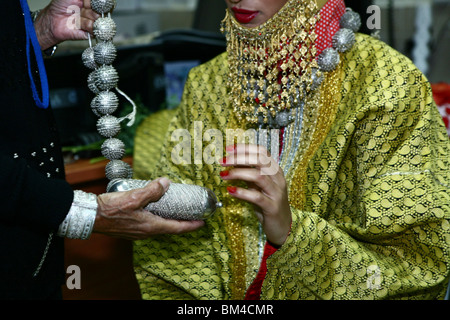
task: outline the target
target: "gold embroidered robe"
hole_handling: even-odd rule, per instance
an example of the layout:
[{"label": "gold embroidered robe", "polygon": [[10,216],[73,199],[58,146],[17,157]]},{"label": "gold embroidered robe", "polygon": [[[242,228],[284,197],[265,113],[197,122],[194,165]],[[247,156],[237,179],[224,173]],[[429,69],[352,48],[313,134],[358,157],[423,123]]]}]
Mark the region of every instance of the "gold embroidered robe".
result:
[{"label": "gold embroidered robe", "polygon": [[[311,132],[311,143],[295,161],[295,166],[287,175],[293,221],[290,233],[284,245],[268,259],[268,269],[262,291],[261,299],[443,299],[449,281],[450,251],[449,167],[450,147],[444,125],[433,100],[430,87],[425,78],[408,59],[378,40],[359,34],[356,43],[350,51],[341,55],[341,66],[326,79],[321,88],[322,98],[315,130]],[[185,235],[163,235],[134,243],[134,258],[136,274],[144,299],[242,299],[259,266],[260,237],[258,223],[249,205],[231,199],[219,174],[221,165],[204,162],[201,152],[211,152],[208,148],[217,129],[226,137],[225,131],[234,117],[227,99],[226,79],[227,71],[226,55],[222,54],[213,60],[195,68],[190,72],[181,104],[177,110],[167,111],[150,116],[142,125],[137,133],[134,166],[136,178],[145,179],[167,176],[174,182],[197,184],[212,189],[224,204],[202,229]],[[171,136],[175,129],[188,129],[193,139],[190,165],[174,164],[171,153],[182,141]],[[338,91],[330,92],[329,88],[337,84]]]}]

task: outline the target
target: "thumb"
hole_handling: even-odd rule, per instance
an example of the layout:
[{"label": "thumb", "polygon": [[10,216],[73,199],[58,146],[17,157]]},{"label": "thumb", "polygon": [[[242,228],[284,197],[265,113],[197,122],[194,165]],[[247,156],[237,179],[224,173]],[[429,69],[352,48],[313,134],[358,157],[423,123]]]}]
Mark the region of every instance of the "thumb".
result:
[{"label": "thumb", "polygon": [[169,179],[165,177],[162,177],[155,180],[157,182],[163,187],[164,193],[167,192],[168,188],[169,188],[170,184],[171,183]]}]

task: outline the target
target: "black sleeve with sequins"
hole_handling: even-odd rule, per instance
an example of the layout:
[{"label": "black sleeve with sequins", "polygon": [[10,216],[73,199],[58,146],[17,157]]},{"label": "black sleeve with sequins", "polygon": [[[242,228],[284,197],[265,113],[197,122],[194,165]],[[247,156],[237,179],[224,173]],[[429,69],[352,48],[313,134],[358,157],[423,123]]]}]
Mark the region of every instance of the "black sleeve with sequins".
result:
[{"label": "black sleeve with sequins", "polygon": [[32,72],[40,96],[42,96],[38,70],[35,57],[31,54],[30,67],[27,60],[25,27],[19,1],[8,1],[2,4],[2,13],[0,21],[0,83],[0,224],[13,226],[26,225],[45,230],[57,228],[69,211],[73,197],[73,192],[70,185],[65,180],[64,166],[57,127],[51,107],[44,109],[38,108],[33,97],[29,75],[29,67]]}]

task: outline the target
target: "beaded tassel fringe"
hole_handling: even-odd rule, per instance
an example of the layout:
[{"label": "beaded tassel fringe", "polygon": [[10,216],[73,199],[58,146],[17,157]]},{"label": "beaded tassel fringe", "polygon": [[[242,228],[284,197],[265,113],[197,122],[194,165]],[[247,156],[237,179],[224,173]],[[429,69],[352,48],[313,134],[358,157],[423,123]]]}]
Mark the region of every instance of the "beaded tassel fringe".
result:
[{"label": "beaded tassel fringe", "polygon": [[242,27],[227,10],[226,16],[222,23],[222,32],[226,34],[228,45],[227,49],[230,68],[229,84],[233,104],[238,118],[251,123],[270,124],[275,117],[277,113],[287,111],[293,106],[297,104],[311,88],[313,69],[318,67],[315,59],[316,51],[314,44],[316,39],[314,28],[318,18],[316,14],[317,8],[315,1],[303,1],[291,1],[275,16],[259,27],[250,29]]},{"label": "beaded tassel fringe", "polygon": [[227,48],[229,68],[228,86],[230,90],[230,98],[238,120],[257,125],[261,128],[278,128],[287,126],[292,120],[291,110],[298,107],[312,92],[319,88],[323,80],[325,72],[330,72],[336,68],[340,60],[339,53],[349,50],[352,46],[355,40],[354,32],[358,30],[361,23],[358,15],[349,9],[341,19],[341,29],[334,35],[332,47],[324,50],[321,54],[317,56],[315,27],[320,17],[317,6],[316,1],[289,0],[286,4],[276,15],[260,26],[255,28],[246,28],[240,25],[227,10],[225,18],[222,22],[221,30],[227,37]]}]

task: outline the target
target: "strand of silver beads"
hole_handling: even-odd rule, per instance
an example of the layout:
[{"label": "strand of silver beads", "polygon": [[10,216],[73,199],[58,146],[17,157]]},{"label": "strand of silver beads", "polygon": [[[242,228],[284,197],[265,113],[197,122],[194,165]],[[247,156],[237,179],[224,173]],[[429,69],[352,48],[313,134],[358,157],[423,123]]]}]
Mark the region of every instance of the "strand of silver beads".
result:
[{"label": "strand of silver beads", "polygon": [[102,154],[106,159],[110,160],[106,166],[105,170],[105,174],[108,180],[119,179],[126,179],[132,177],[132,169],[130,165],[122,160],[125,154],[125,145],[121,140],[115,137],[121,132],[121,122],[126,119],[130,119],[130,126],[134,120],[134,114],[123,118],[118,118],[112,114],[119,108],[119,99],[113,89],[126,97],[117,87],[119,80],[119,76],[116,70],[112,65],[117,56],[117,50],[112,40],[116,34],[116,24],[111,17],[111,11],[116,7],[116,0],[91,0],[91,8],[101,16],[94,22],[93,29],[97,44],[93,45],[89,36],[89,47],[83,52],[82,57],[83,64],[89,69],[92,70],[88,77],[88,87],[95,95],[91,103],[91,108],[94,114],[99,117],[97,124],[97,131],[105,140],[101,147]]}]

